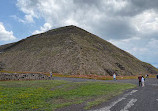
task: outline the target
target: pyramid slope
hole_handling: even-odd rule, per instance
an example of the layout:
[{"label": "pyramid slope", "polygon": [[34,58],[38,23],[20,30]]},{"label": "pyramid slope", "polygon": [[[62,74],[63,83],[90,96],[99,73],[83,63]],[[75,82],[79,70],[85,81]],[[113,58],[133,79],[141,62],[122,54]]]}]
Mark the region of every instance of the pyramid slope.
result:
[{"label": "pyramid slope", "polygon": [[6,47],[0,47],[0,50],[4,52],[0,54],[0,61],[2,61],[7,65],[6,70],[21,71],[36,71],[47,72],[52,71],[57,73],[72,74],[92,74],[107,75],[111,75],[115,72],[119,75],[133,75],[151,73],[152,74],[158,73],[157,69],[151,65],[143,62],[139,60],[130,54],[120,49],[108,42],[82,29],[75,26],[67,26],[60,28],[51,30],[44,33],[32,36],[17,42],[9,45]]}]

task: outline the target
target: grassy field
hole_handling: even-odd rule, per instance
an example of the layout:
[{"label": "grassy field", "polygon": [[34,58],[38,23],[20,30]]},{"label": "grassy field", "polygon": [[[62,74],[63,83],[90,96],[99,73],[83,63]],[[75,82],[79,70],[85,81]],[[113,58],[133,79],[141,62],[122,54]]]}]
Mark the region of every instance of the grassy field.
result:
[{"label": "grassy field", "polygon": [[65,81],[49,80],[44,80],[42,81],[0,81],[0,107],[1,111],[21,111],[19,110],[26,111],[39,110],[50,111],[67,106],[74,104],[84,103],[86,104],[85,109],[87,109],[91,107],[107,100],[123,92],[124,90],[135,87],[135,85],[129,84],[116,84],[112,83],[96,82],[78,82],[74,83]]}]

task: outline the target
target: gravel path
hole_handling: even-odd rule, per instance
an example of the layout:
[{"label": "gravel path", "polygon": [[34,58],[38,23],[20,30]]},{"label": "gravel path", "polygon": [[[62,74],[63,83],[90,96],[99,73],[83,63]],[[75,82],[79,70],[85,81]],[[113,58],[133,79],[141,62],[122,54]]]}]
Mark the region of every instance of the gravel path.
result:
[{"label": "gravel path", "polygon": [[[151,78],[147,78],[145,82],[145,87],[140,87],[138,86],[137,88],[128,90],[129,91],[125,91],[124,94],[122,94],[118,96],[113,98],[107,102],[101,104],[95,107],[94,107],[89,111],[158,111],[158,79]],[[114,82],[117,83],[130,83],[138,85],[138,80],[115,80],[117,81],[111,80],[97,80],[89,79],[71,78],[60,78],[56,77],[53,79],[58,80],[64,80],[74,82],[94,81]],[[62,109],[59,111],[86,111],[82,109],[81,108],[80,110],[80,105],[73,105],[73,106],[65,108],[66,109]],[[82,105],[81,105],[82,108],[84,106]]]},{"label": "gravel path", "polygon": [[[122,80],[115,80],[117,81],[111,80],[100,80],[90,79],[76,78],[72,78],[58,77],[54,77],[54,80],[63,80],[73,82],[83,82],[88,81],[92,81],[96,82],[94,81],[98,82],[96,81],[108,82],[121,83],[127,83],[138,84],[138,80],[134,79]],[[156,79],[151,79],[154,80]]]}]

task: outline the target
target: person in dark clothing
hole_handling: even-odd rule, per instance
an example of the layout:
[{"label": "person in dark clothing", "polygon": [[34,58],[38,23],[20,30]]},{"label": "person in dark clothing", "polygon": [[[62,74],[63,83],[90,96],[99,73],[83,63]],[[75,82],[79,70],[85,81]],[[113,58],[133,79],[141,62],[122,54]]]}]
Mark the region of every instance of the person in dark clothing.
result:
[{"label": "person in dark clothing", "polygon": [[50,77],[51,79],[53,75],[51,71],[50,73]]},{"label": "person in dark clothing", "polygon": [[149,75],[147,74],[145,76],[147,79]]},{"label": "person in dark clothing", "polygon": [[139,82],[139,86],[143,86],[142,85],[141,81],[142,77],[143,76],[139,76],[138,78]]}]

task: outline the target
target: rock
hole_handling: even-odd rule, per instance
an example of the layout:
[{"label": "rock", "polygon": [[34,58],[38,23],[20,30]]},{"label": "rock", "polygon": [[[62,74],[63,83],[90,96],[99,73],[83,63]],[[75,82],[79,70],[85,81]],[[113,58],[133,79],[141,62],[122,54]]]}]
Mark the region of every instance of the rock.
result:
[{"label": "rock", "polygon": [[0,76],[0,80],[49,80],[50,79],[47,75],[36,73],[25,73],[27,74],[21,73],[1,73]]}]

